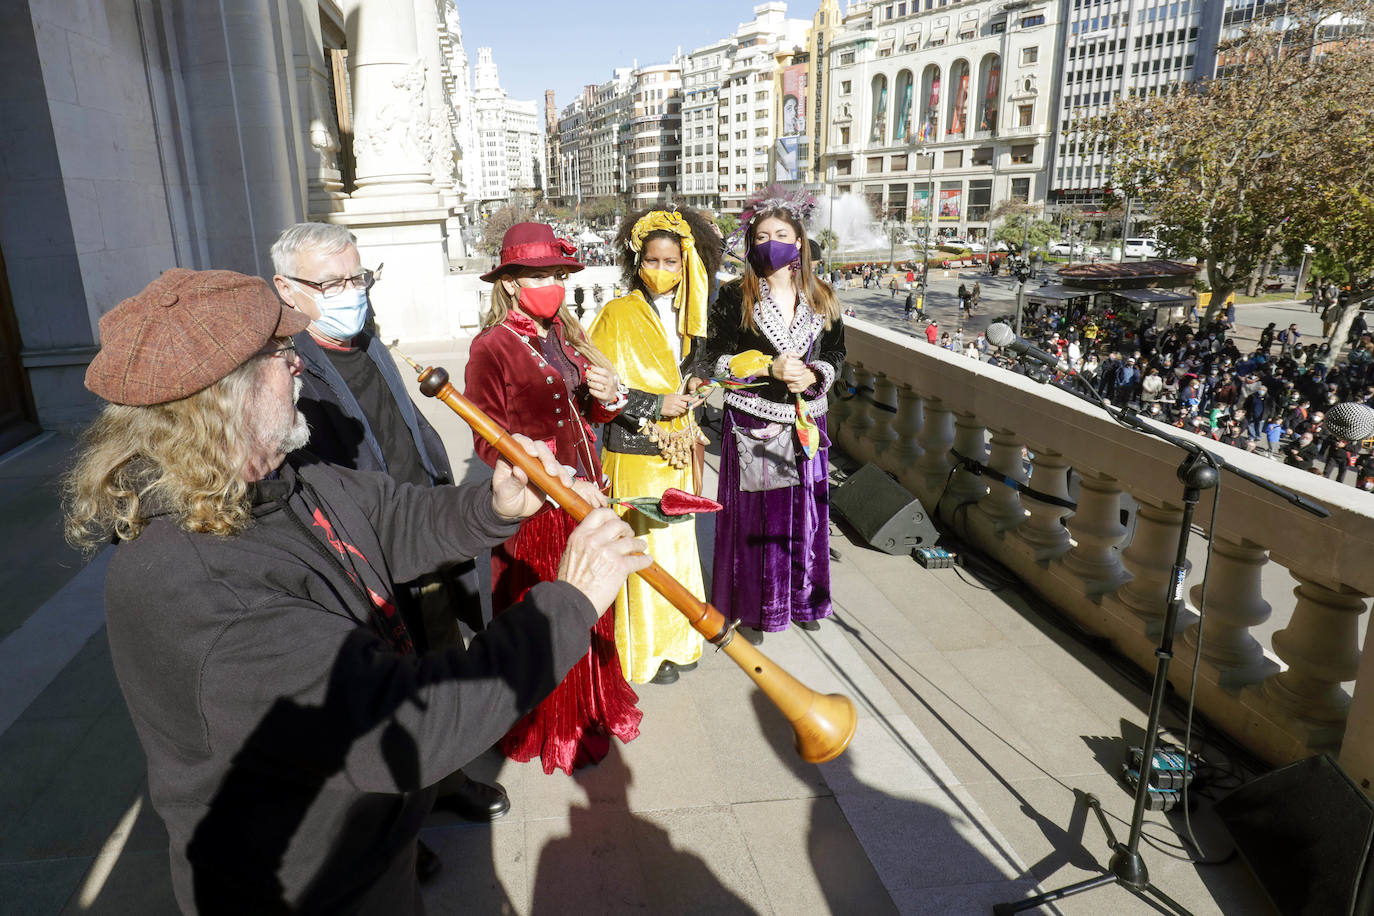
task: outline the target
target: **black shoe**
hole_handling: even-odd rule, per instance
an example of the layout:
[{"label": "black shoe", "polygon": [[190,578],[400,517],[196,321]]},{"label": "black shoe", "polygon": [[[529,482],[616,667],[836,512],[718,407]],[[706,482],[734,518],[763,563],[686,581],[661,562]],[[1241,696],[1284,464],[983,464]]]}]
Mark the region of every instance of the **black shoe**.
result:
[{"label": "black shoe", "polygon": [[764,631],[758,628],[744,626],[740,626],[737,631],[750,643],[756,646],[762,644],[764,637]]},{"label": "black shoe", "polygon": [[510,801],[503,787],[481,783],[464,776],[457,788],[438,797],[434,804],[434,809],[449,811],[467,820],[477,822],[490,822],[504,815],[510,808]]},{"label": "black shoe", "polygon": [[423,884],[427,883],[435,877],[442,869],[442,862],[434,850],[421,840],[417,840],[416,873],[418,881]]},{"label": "black shoe", "polygon": [[809,620],[807,621],[796,621],[796,625],[801,629],[808,631],[816,631],[820,629],[820,623],[816,620]]},{"label": "black shoe", "polygon": [[650,683],[654,684],[665,685],[674,683],[679,680],[678,667],[670,661],[664,660],[655,675],[650,679]]}]

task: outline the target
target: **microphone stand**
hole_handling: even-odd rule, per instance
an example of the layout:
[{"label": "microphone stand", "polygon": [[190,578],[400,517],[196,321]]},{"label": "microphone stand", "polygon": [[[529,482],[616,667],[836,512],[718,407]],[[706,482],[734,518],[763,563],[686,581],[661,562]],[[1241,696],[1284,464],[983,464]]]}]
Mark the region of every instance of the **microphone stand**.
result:
[{"label": "microphone stand", "polygon": [[1096,795],[1075,789],[1075,795],[1096,814],[1113,854],[1102,874],[1019,901],[995,904],[994,916],[1007,916],[1110,884],[1117,883],[1152,905],[1147,895],[1151,895],[1182,916],[1191,916],[1188,910],[1153,884],[1139,848],[1143,831],[1144,815],[1154,769],[1154,755],[1172,658],[1174,632],[1184,601],[1184,581],[1192,518],[1202,490],[1217,487],[1221,470],[1227,470],[1317,516],[1329,517],[1329,511],[1297,494],[1232,465],[1211,450],[1164,431],[1145,421],[1131,408],[1119,410],[1110,405],[1088,381],[1074,371],[1070,375],[1081,380],[1093,397],[1065,388],[1070,393],[1103,409],[1114,421],[1174,445],[1186,453],[1176,472],[1183,487],[1183,512],[1176,554],[1170,577],[1172,584],[1159,644],[1155,652],[1157,662],[1147,718],[1142,758],[1127,841],[1118,842]]}]

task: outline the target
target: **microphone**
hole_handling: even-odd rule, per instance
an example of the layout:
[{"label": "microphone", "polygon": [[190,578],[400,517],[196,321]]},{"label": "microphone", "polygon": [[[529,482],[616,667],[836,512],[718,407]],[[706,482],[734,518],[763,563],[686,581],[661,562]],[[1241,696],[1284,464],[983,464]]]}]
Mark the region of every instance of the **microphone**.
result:
[{"label": "microphone", "polygon": [[1017,337],[1011,327],[1001,322],[997,322],[989,325],[985,333],[989,343],[1000,349],[1008,349],[1022,357],[1026,357],[1057,371],[1066,373],[1073,372],[1065,361],[1035,346],[1025,339]]},{"label": "microphone", "polygon": [[1344,439],[1350,442],[1357,442],[1374,436],[1374,409],[1362,403],[1344,402],[1333,405],[1326,413],[1321,432],[1327,437]]}]

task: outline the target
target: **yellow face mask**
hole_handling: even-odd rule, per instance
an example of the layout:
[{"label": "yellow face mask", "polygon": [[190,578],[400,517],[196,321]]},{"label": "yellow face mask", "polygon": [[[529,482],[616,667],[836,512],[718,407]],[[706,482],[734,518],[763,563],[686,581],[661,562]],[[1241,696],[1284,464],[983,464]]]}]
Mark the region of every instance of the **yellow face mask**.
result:
[{"label": "yellow face mask", "polygon": [[673,272],[641,266],[638,272],[639,277],[654,296],[661,296],[674,289],[682,281],[682,274],[678,272]]}]

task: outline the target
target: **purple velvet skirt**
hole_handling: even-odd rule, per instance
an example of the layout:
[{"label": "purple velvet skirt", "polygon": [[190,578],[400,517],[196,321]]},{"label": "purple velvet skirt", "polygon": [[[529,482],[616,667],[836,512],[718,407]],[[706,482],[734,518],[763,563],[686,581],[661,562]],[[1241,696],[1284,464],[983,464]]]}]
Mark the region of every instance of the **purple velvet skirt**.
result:
[{"label": "purple velvet skirt", "polygon": [[792,621],[812,621],[829,616],[832,612],[830,587],[828,449],[825,416],[815,419],[823,445],[810,460],[799,450],[801,484],[789,488],[759,492],[746,492],[739,490],[739,463],[733,428],[758,429],[769,421],[727,407],[722,425],[721,457],[717,500],[724,506],[716,519],[711,602],[728,618],[767,631],[785,630]]}]

